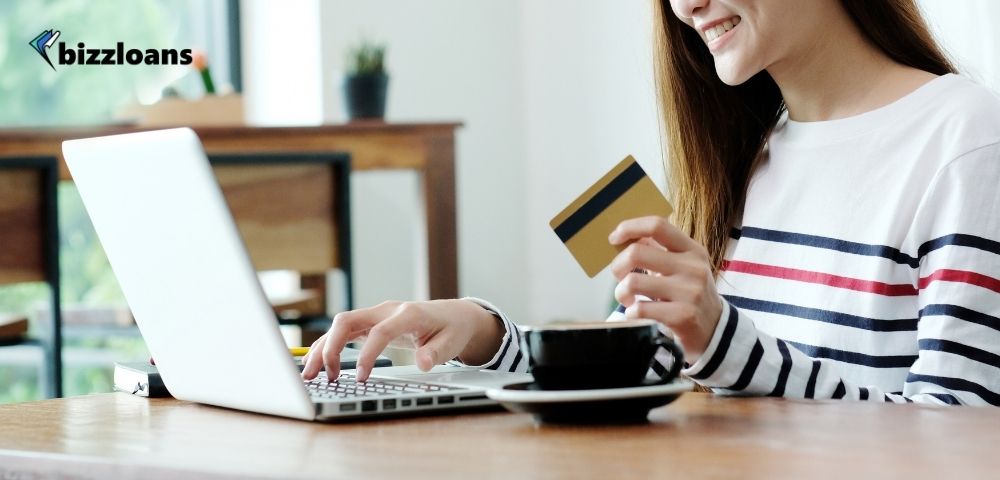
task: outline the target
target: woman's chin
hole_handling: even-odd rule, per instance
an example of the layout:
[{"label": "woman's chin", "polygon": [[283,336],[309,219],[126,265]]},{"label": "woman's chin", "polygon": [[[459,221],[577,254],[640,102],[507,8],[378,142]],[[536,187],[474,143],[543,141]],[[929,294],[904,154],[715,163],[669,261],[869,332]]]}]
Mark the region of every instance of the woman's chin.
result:
[{"label": "woman's chin", "polygon": [[736,86],[742,84],[754,76],[757,72],[752,72],[745,68],[741,68],[738,66],[720,62],[717,59],[716,64],[716,69],[717,75],[722,82],[730,86]]}]

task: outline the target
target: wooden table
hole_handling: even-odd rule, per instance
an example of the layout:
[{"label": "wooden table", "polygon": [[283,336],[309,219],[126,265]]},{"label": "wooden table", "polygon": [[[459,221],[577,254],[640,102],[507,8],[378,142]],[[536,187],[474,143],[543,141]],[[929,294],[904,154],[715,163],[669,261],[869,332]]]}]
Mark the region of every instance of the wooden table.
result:
[{"label": "wooden table", "polygon": [[[403,169],[415,170],[421,174],[426,216],[430,299],[458,297],[458,283],[455,168],[455,132],[461,123],[429,123],[389,124],[381,122],[359,122],[350,124],[307,127],[194,127],[208,153],[268,153],[348,152],[351,156],[352,170]],[[0,130],[0,158],[45,155],[60,157],[61,178],[70,179],[61,155],[61,144],[64,140],[149,130],[130,126],[108,126],[70,129],[26,129]]]},{"label": "wooden table", "polygon": [[46,479],[72,474],[74,478],[179,478],[183,477],[298,478],[761,478],[996,478],[1000,468],[996,451],[1000,430],[1000,408],[944,408],[840,402],[802,402],[765,398],[720,398],[701,393],[684,394],[675,404],[652,411],[650,424],[619,426],[539,426],[528,415],[496,412],[396,419],[347,424],[316,424],[221,409],[168,399],[151,400],[118,393],[0,406],[0,478],[32,478],[29,472]]}]

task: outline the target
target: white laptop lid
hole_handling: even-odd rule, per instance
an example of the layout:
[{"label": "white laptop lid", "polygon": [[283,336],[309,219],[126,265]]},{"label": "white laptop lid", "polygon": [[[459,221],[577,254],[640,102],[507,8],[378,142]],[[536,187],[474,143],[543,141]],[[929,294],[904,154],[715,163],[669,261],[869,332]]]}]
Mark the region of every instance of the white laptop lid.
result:
[{"label": "white laptop lid", "polygon": [[315,409],[283,340],[271,308],[264,295],[235,224],[196,134],[184,128],[63,142],[64,157],[141,332],[168,388],[176,398],[238,409],[305,419],[315,418]]}]

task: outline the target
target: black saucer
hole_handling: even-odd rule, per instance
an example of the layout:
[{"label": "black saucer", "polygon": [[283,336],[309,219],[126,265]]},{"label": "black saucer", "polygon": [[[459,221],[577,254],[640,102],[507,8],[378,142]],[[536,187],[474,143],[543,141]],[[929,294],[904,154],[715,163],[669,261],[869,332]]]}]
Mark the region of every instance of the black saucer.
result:
[{"label": "black saucer", "polygon": [[535,382],[518,383],[487,391],[487,396],[497,401],[509,410],[516,412],[533,414],[536,419],[544,423],[581,424],[644,423],[650,410],[670,403],[683,393],[693,388],[693,382],[679,379],[664,385],[647,385],[635,387],[602,389],[574,390],[541,390]]}]

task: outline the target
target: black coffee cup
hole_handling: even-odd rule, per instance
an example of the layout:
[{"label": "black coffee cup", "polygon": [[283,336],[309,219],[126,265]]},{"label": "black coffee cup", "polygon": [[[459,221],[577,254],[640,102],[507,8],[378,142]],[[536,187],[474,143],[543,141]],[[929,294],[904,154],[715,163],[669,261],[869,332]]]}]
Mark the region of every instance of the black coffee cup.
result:
[{"label": "black coffee cup", "polygon": [[[656,385],[668,383],[677,377],[683,362],[683,352],[675,342],[660,333],[656,322],[651,320],[637,320],[621,322],[597,322],[553,324],[525,328],[523,334],[524,346],[530,357],[529,367],[538,388],[545,390],[566,390],[616,388]],[[656,351],[662,347],[669,351],[674,358],[669,370],[659,373],[660,379],[651,382],[645,380],[647,373],[653,364]]]}]

